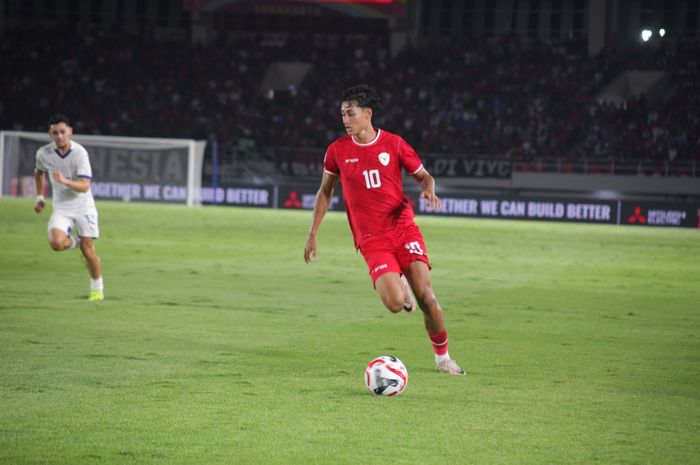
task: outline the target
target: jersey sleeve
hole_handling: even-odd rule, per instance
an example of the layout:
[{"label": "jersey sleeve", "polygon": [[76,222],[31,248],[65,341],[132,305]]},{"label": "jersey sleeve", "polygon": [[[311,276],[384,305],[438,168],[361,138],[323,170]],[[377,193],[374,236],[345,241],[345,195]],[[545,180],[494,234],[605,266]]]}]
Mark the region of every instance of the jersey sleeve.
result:
[{"label": "jersey sleeve", "polygon": [[92,179],[92,172],[87,151],[81,149],[77,154],[77,178],[85,178]]},{"label": "jersey sleeve", "polygon": [[415,151],[404,139],[399,137],[398,140],[398,152],[400,164],[409,174],[413,175],[419,172],[423,167],[421,159]]},{"label": "jersey sleeve", "polygon": [[323,168],[326,173],[336,176],[338,176],[340,172],[338,168],[337,161],[335,156],[336,152],[333,143],[327,149],[324,157]]},{"label": "jersey sleeve", "polygon": [[35,167],[37,171],[41,171],[44,172],[48,171],[48,167],[46,166],[45,159],[43,155],[42,149],[38,149],[36,153],[35,160]]}]

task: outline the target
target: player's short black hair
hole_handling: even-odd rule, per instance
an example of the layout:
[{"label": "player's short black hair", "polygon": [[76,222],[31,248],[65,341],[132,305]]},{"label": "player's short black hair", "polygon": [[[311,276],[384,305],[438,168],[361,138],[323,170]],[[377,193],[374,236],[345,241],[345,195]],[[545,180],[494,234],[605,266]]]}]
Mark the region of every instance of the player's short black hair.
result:
[{"label": "player's short black hair", "polygon": [[373,110],[379,107],[380,100],[376,90],[371,86],[364,84],[359,84],[345,89],[342,94],[342,102],[349,102],[354,101],[358,107],[369,108]]},{"label": "player's short black hair", "polygon": [[70,122],[67,116],[66,116],[62,114],[53,114],[49,119],[48,123],[48,127],[50,127],[55,124],[64,123],[68,126],[70,126]]}]

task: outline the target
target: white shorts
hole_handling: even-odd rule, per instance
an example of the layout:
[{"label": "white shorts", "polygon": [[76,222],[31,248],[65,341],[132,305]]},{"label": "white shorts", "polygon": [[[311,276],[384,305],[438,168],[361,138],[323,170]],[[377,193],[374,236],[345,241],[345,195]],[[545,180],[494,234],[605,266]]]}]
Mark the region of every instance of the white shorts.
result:
[{"label": "white shorts", "polygon": [[65,231],[69,236],[75,228],[78,237],[82,237],[99,238],[98,214],[96,210],[81,211],[83,212],[54,211],[51,216],[48,225],[49,236],[51,229],[59,229]]}]

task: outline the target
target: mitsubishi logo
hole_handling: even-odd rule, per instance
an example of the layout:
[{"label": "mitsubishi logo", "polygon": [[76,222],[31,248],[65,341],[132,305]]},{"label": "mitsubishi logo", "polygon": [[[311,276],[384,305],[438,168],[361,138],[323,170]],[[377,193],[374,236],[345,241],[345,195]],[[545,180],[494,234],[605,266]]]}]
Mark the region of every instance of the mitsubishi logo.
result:
[{"label": "mitsubishi logo", "polygon": [[634,210],[634,214],[629,217],[627,221],[627,223],[633,224],[637,223],[642,224],[646,224],[647,220],[646,216],[642,215],[642,211],[640,206],[636,206]]},{"label": "mitsubishi logo", "polygon": [[301,208],[302,204],[298,197],[298,193],[295,191],[291,191],[289,197],[289,198],[284,201],[284,207],[287,208]]}]

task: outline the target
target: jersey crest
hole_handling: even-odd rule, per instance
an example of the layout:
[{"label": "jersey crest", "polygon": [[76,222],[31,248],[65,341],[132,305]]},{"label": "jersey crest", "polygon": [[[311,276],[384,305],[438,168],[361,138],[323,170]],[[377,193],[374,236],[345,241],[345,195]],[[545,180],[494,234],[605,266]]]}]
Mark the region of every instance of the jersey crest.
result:
[{"label": "jersey crest", "polygon": [[390,160],[390,154],[386,152],[381,152],[378,156],[378,158],[380,162],[383,166],[387,166],[389,164]]}]

